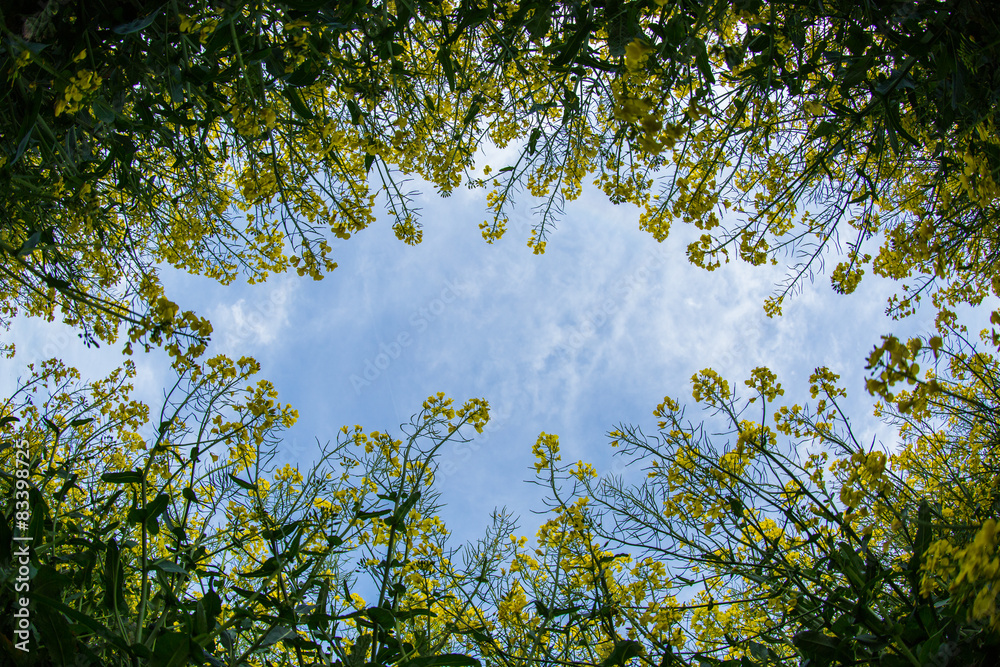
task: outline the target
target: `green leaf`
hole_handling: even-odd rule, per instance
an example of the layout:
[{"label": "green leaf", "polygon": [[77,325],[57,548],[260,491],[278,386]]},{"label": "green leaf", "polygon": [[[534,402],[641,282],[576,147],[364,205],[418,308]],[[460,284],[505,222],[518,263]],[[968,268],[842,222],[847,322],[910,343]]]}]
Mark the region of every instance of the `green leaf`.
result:
[{"label": "green leaf", "polygon": [[140,18],[128,23],[112,27],[113,32],[119,35],[125,35],[141,31],[153,23],[157,17],[162,8],[160,8],[148,15]]},{"label": "green leaf", "polygon": [[212,618],[217,617],[222,611],[222,605],[221,598],[217,592],[213,589],[209,589],[209,592],[205,593],[201,600],[207,615]]},{"label": "green leaf", "polygon": [[273,556],[267,559],[257,570],[245,573],[236,573],[241,577],[247,578],[264,577],[269,577],[279,571],[281,566],[280,560]]},{"label": "green leaf", "polygon": [[275,644],[285,638],[294,634],[291,628],[280,626],[276,626],[269,631],[262,641],[257,651],[259,651]]},{"label": "green leaf", "polygon": [[126,472],[106,473],[101,476],[102,481],[113,484],[140,483],[143,481],[143,473],[140,471],[124,471]]},{"label": "green leaf", "polygon": [[33,134],[36,128],[36,124],[41,106],[41,95],[36,95],[32,102],[32,108],[25,116],[18,130],[17,136],[22,137],[18,144],[14,157],[11,161],[12,164],[17,162],[27,149],[30,143]]},{"label": "green leaf", "polygon": [[160,559],[162,560],[155,561],[152,565],[155,569],[168,574],[187,574],[187,570],[185,568],[165,559]]},{"label": "green leaf", "polygon": [[540,128],[535,127],[532,131],[529,139],[528,146],[528,151],[529,155],[533,155],[535,152],[538,139],[541,137],[541,132]]},{"label": "green leaf", "polygon": [[356,125],[360,123],[363,113],[359,106],[351,99],[346,99],[346,104],[350,113],[352,124]]},{"label": "green leaf", "polygon": [[156,496],[156,498],[146,506],[147,520],[156,518],[166,510],[170,500],[170,496],[165,493],[161,493]]},{"label": "green leaf", "polygon": [[837,128],[837,124],[829,120],[825,120],[820,122],[812,134],[816,138],[823,138],[833,133]]},{"label": "green leaf", "polygon": [[150,667],[183,667],[188,664],[191,651],[190,635],[176,632],[168,632],[157,637],[149,663]]},{"label": "green leaf", "polygon": [[605,660],[601,663],[602,667],[610,667],[616,665],[623,667],[631,658],[643,655],[644,651],[642,645],[638,642],[634,640],[625,640],[620,642],[616,643],[612,651]]},{"label": "green leaf", "polygon": [[34,487],[29,488],[29,501],[31,505],[31,515],[27,535],[36,543],[41,543],[44,533],[48,506],[40,491]]},{"label": "green leaf", "polygon": [[759,34],[749,39],[746,43],[746,49],[753,53],[759,53],[771,47],[771,36],[767,34]]},{"label": "green leaf", "polygon": [[253,491],[257,491],[257,486],[254,484],[237,477],[231,473],[227,475],[239,486],[244,489]]},{"label": "green leaf", "polygon": [[735,497],[731,497],[729,501],[730,507],[735,517],[741,517],[743,514],[744,506],[740,499]]},{"label": "green leaf", "polygon": [[434,667],[438,666],[457,667],[481,667],[480,661],[473,657],[462,654],[440,654],[442,655],[418,657],[409,660],[401,664],[407,667]]},{"label": "green leaf", "polygon": [[105,591],[104,604],[109,610],[123,612],[128,610],[124,595],[125,584],[124,569],[120,557],[120,550],[116,541],[113,537],[107,542],[104,564],[104,583]]},{"label": "green leaf", "polygon": [[96,634],[123,650],[128,651],[128,644],[95,619],[73,608],[58,600],[53,599],[36,591],[32,591],[32,598],[37,605],[44,606],[57,610],[73,620],[93,630]]},{"label": "green leaf", "polygon": [[40,231],[36,231],[29,235],[27,239],[23,242],[16,252],[17,257],[25,257],[31,254],[40,241],[42,235]]},{"label": "green leaf", "polygon": [[479,101],[473,101],[468,110],[463,120],[463,125],[468,125],[474,120],[480,109]]},{"label": "green leaf", "polygon": [[704,78],[710,85],[716,82],[708,56],[706,45],[704,40],[699,39],[695,41],[695,50],[696,48],[695,59],[696,65]]},{"label": "green leaf", "polygon": [[425,608],[416,608],[408,610],[395,612],[395,617],[399,620],[408,620],[418,616],[437,617],[437,614]]},{"label": "green leaf", "polygon": [[395,617],[392,611],[383,607],[372,607],[367,609],[367,614],[371,620],[380,626],[385,629],[392,629],[395,625]]},{"label": "green leaf", "polygon": [[107,124],[111,124],[115,121],[116,117],[114,110],[109,103],[102,98],[96,98],[91,105],[91,109],[95,117],[100,121]]},{"label": "green leaf", "polygon": [[278,528],[265,530],[261,532],[261,536],[268,540],[276,540],[283,539],[297,530],[302,523],[299,521],[294,521]]},{"label": "green leaf", "polygon": [[929,547],[932,539],[931,514],[931,509],[926,499],[922,499],[918,507],[917,530],[916,536],[913,546],[913,553],[908,563],[908,573],[914,590],[919,592],[920,565],[924,554]]},{"label": "green leaf", "polygon": [[392,520],[393,523],[398,525],[400,522],[404,521],[410,511],[415,505],[419,499],[421,494],[419,490],[416,490],[409,494],[409,495],[403,503],[397,507],[393,513]]},{"label": "green leaf", "polygon": [[551,66],[556,68],[565,66],[575,59],[582,48],[589,39],[592,29],[597,25],[590,21],[584,21],[579,24],[577,29],[565,45],[560,55],[551,61]]},{"label": "green leaf", "polygon": [[450,51],[447,46],[442,46],[439,50],[436,58],[441,65],[446,77],[449,86],[449,90],[453,92],[457,88],[454,66],[451,57]]},{"label": "green leaf", "polygon": [[301,117],[307,120],[315,119],[315,115],[303,101],[294,88],[286,86],[281,92],[288,100],[293,110]]},{"label": "green leaf", "polygon": [[817,630],[805,630],[794,635],[792,639],[793,643],[805,657],[810,658],[819,659],[823,656],[830,656],[836,650],[839,645],[839,641],[835,638],[827,635]]}]

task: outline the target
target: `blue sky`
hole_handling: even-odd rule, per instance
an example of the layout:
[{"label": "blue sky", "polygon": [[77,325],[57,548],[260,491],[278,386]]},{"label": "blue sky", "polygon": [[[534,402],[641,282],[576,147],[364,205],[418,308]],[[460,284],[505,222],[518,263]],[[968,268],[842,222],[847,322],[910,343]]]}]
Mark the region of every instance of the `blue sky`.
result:
[{"label": "blue sky", "polygon": [[[484,218],[484,191],[459,191],[444,200],[423,189],[424,242],[412,248],[396,240],[386,219],[335,247],[339,268],[323,281],[277,275],[264,285],[223,287],[204,279],[165,270],[163,277],[170,297],[212,319],[215,331],[209,352],[255,356],[286,402],[299,409],[300,421],[286,437],[281,457],[305,466],[314,454],[316,440],[329,441],[344,423],[395,432],[430,394],[442,390],[459,402],[474,396],[489,400],[494,422],[472,445],[444,450],[439,477],[444,516],[458,541],[479,537],[495,507],[505,506],[522,517],[522,532],[530,535],[539,522],[541,489],[521,482],[533,475],[531,448],[540,431],[559,434],[564,461],[588,460],[603,474],[613,468],[606,433],[622,422],[654,427],[653,409],[666,394],[690,403],[691,374],[711,366],[739,387],[754,366],[768,366],[778,374],[789,402],[808,402],[807,379],[815,366],[826,365],[843,376],[855,425],[868,443],[876,436],[891,445],[891,431],[871,418],[871,401],[863,392],[864,359],[883,333],[906,334],[930,329],[930,310],[899,324],[882,313],[893,284],[867,277],[853,296],[835,295],[824,275],[805,285],[777,321],[765,318],[761,304],[784,275],[784,266],[756,268],[733,262],[710,274],[687,263],[685,249],[697,230],[676,227],[662,244],[640,230],[635,207],[613,206],[591,186],[577,202],[570,202],[542,257],[526,247],[532,216],[530,200],[516,208],[506,238],[492,246],[483,242],[477,227]],[[58,355],[95,378],[121,362],[117,349],[85,350],[70,330],[36,321],[16,320],[9,336],[18,343],[17,374],[31,360]],[[137,356],[139,394],[154,401],[169,376],[161,355]],[[5,374],[3,390],[10,388],[14,374]]]}]

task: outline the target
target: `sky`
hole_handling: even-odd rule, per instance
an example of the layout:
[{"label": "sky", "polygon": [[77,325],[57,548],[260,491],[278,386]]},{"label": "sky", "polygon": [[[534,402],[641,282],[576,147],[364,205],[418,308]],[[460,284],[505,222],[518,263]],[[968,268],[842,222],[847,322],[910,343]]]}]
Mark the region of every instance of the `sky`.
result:
[{"label": "sky", "polygon": [[[905,336],[930,330],[932,314],[929,309],[900,323],[883,315],[893,284],[867,276],[852,296],[834,294],[825,275],[805,284],[776,320],[766,318],[761,305],[784,275],[785,267],[754,267],[732,262],[711,273],[688,264],[684,248],[701,231],[678,226],[662,244],[638,228],[637,208],[611,205],[593,186],[569,204],[543,255],[534,255],[526,244],[532,223],[532,201],[519,202],[505,238],[491,246],[481,239],[477,225],[485,218],[485,191],[461,191],[442,199],[426,186],[421,199],[425,240],[414,248],[397,241],[386,218],[334,248],[339,268],[322,281],[279,275],[260,285],[221,286],[206,279],[164,269],[162,276],[169,297],[213,321],[214,331],[208,354],[252,355],[262,363],[261,376],[274,382],[282,400],[299,410],[300,419],[283,440],[279,459],[308,467],[320,442],[331,441],[343,424],[398,433],[427,396],[442,390],[459,404],[472,396],[488,399],[493,417],[485,432],[469,445],[444,449],[438,474],[442,513],[457,543],[481,536],[494,508],[505,507],[521,518],[521,533],[530,536],[540,522],[542,490],[523,481],[534,477],[532,446],[541,431],[560,435],[563,461],[591,461],[599,473],[622,472],[611,459],[607,433],[623,422],[654,430],[653,410],[666,394],[691,405],[691,375],[710,366],[739,388],[754,366],[767,366],[779,375],[788,402],[808,403],[808,377],[821,364],[842,375],[853,423],[864,439],[892,446],[892,431],[871,417],[871,399],[864,393],[864,360],[885,332]],[[88,351],[69,328],[18,318],[6,338],[17,342],[18,353],[0,387],[7,392],[26,363],[57,355],[95,379],[121,363],[117,345]],[[161,394],[169,375],[163,355],[134,356],[138,365],[137,392],[149,401]]]}]

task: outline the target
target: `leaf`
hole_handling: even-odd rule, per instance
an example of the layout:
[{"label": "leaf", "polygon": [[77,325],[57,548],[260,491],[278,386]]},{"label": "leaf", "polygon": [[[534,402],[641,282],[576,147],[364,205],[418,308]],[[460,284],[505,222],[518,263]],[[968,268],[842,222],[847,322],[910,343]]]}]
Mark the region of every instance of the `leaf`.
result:
[{"label": "leaf", "polygon": [[695,56],[696,65],[704,78],[709,84],[714,84],[716,80],[708,57],[707,48],[704,40],[698,39],[694,42],[696,51]]},{"label": "leaf", "polygon": [[392,629],[395,625],[395,616],[391,610],[380,607],[372,607],[367,609],[367,614],[371,620],[380,626],[385,629]]},{"label": "leaf", "polygon": [[19,418],[12,416],[5,416],[0,419],[0,427],[5,426],[10,423],[15,423],[20,421]]},{"label": "leaf", "polygon": [[440,654],[442,655],[418,657],[411,659],[401,664],[407,667],[433,667],[437,666],[460,667],[481,667],[480,661],[473,657],[462,654]]},{"label": "leaf", "polygon": [[65,618],[59,612],[47,607],[41,606],[36,608],[31,621],[40,633],[40,645],[46,648],[52,661],[56,665],[65,665],[70,666],[75,664],[76,640]]},{"label": "leaf", "polygon": [[625,640],[620,642],[616,643],[612,651],[605,660],[601,663],[602,667],[611,667],[615,665],[622,667],[632,658],[643,655],[644,651],[642,645],[638,642],[634,640]]},{"label": "leaf", "polygon": [[471,104],[471,105],[463,119],[463,125],[468,125],[474,120],[480,109],[480,105],[478,99]]},{"label": "leaf", "polygon": [[29,235],[27,239],[23,242],[16,252],[17,257],[25,257],[32,253],[32,252],[41,239],[41,231],[36,231]]},{"label": "leaf", "polygon": [[728,66],[733,70],[745,61],[746,52],[742,45],[732,45],[730,46],[725,46],[724,49],[725,60]]},{"label": "leaf", "polygon": [[127,611],[124,593],[125,584],[124,569],[120,559],[120,550],[115,539],[111,538],[107,543],[104,564],[104,582],[105,590],[104,605],[113,612],[117,611],[122,612]]},{"label": "leaf", "polygon": [[730,507],[733,513],[737,518],[743,515],[744,506],[740,499],[736,497],[731,497],[729,501]]},{"label": "leaf", "polygon": [[176,632],[168,632],[157,637],[149,663],[150,667],[182,667],[188,664],[191,651],[190,635]]},{"label": "leaf", "polygon": [[814,630],[805,630],[794,635],[792,639],[793,644],[799,649],[803,656],[808,658],[817,657],[823,654],[829,654],[836,650],[839,644],[837,639],[826,635],[820,631]]},{"label": "leaf", "polygon": [[42,605],[61,612],[69,618],[88,627],[101,637],[123,650],[128,651],[128,644],[95,619],[71,607],[60,601],[49,597],[37,591],[32,591],[32,598],[36,605]]},{"label": "leaf", "polygon": [[201,601],[204,606],[207,615],[213,618],[217,617],[222,611],[222,607],[221,598],[217,592],[213,589],[209,589],[209,591],[202,597]]},{"label": "leaf", "polygon": [[376,157],[374,154],[370,154],[366,153],[364,159],[364,163],[366,174],[370,171],[371,166],[374,164]]},{"label": "leaf", "polygon": [[265,530],[261,532],[261,536],[268,540],[280,540],[295,532],[301,526],[301,521],[293,521],[278,528]]},{"label": "leaf", "polygon": [[315,115],[303,101],[294,88],[286,86],[281,92],[289,101],[292,108],[299,116],[307,120],[315,119]]},{"label": "leaf", "polygon": [[96,98],[91,104],[91,109],[95,117],[100,121],[107,124],[113,123],[116,119],[116,115],[114,110],[109,103],[102,98]]},{"label": "leaf", "polygon": [[419,499],[421,494],[419,490],[416,490],[409,494],[409,495],[405,501],[395,509],[390,521],[385,522],[390,525],[397,525],[404,520]]},{"label": "leaf", "polygon": [[187,570],[175,563],[165,560],[158,560],[152,564],[155,569],[168,574],[187,574]]},{"label": "leaf", "polygon": [[408,620],[418,616],[437,617],[437,614],[425,608],[416,608],[408,610],[395,612],[395,618],[399,620]]},{"label": "leaf", "polygon": [[535,127],[532,131],[529,139],[528,146],[528,151],[529,155],[533,155],[535,152],[538,139],[541,137],[541,132],[540,128]]},{"label": "leaf", "polygon": [[351,99],[346,99],[346,104],[350,113],[352,125],[358,125],[363,115],[363,113],[359,106]]},{"label": "leaf", "polygon": [[746,43],[746,50],[755,53],[759,53],[771,47],[771,37],[767,34],[759,34],[749,39]]},{"label": "leaf", "polygon": [[457,88],[454,66],[451,57],[450,51],[447,46],[442,46],[439,50],[436,58],[441,65],[446,77],[449,86],[449,90],[453,92]]},{"label": "leaf", "polygon": [[536,42],[544,38],[549,31],[551,24],[551,14],[554,8],[552,4],[548,3],[543,3],[535,7],[531,17],[527,22],[525,26],[528,36],[531,41]]},{"label": "leaf", "polygon": [[837,128],[837,124],[829,120],[825,120],[820,122],[812,134],[816,138],[823,138],[833,133]]},{"label": "leaf", "polygon": [[579,25],[576,31],[570,38],[563,49],[561,54],[551,62],[551,67],[562,67],[574,60],[584,45],[589,39],[592,28],[597,25],[590,21],[583,21]]},{"label": "leaf", "polygon": [[143,481],[143,473],[140,471],[123,471],[125,472],[106,473],[101,476],[102,481],[113,484],[140,483]]},{"label": "leaf", "polygon": [[279,571],[281,566],[280,560],[273,556],[267,559],[257,570],[245,573],[236,573],[241,577],[247,578],[264,577],[269,577]]},{"label": "leaf", "polygon": [[12,164],[17,162],[27,149],[36,126],[36,122],[38,118],[41,102],[41,96],[37,95],[33,101],[32,108],[30,112],[26,115],[18,131],[18,136],[22,137],[18,144],[14,157],[11,161]]},{"label": "leaf", "polygon": [[239,486],[244,489],[253,491],[257,491],[257,486],[254,484],[237,477],[229,472],[228,476]]},{"label": "leaf", "polygon": [[259,651],[275,644],[285,638],[293,634],[293,632],[290,628],[282,626],[274,626],[265,636],[257,650]]},{"label": "leaf", "polygon": [[113,32],[119,35],[125,35],[141,31],[153,23],[157,17],[162,7],[146,16],[127,23],[112,27]]},{"label": "leaf", "polygon": [[70,283],[66,280],[54,277],[54,276],[45,275],[41,277],[43,281],[47,286],[59,289],[65,289],[70,287]]},{"label": "leaf", "polygon": [[54,493],[54,497],[60,502],[64,501],[69,490],[73,488],[81,488],[76,483],[79,478],[78,473],[73,473],[70,475],[66,476],[66,480],[57,492]]},{"label": "leaf", "polygon": [[147,520],[156,518],[166,510],[170,500],[170,496],[165,493],[159,493],[153,501],[149,503],[146,507]]},{"label": "leaf", "polygon": [[770,658],[769,653],[772,651],[765,645],[755,641],[749,641],[749,651],[752,657],[761,662],[767,661]]}]

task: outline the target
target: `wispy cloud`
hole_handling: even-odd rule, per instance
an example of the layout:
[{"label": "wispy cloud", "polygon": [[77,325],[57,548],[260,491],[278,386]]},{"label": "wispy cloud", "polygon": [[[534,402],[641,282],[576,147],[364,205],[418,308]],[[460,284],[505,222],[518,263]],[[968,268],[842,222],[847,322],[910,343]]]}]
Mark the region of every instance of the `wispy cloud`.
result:
[{"label": "wispy cloud", "polygon": [[[652,409],[667,394],[689,403],[691,374],[712,366],[739,388],[751,368],[765,364],[779,373],[791,402],[808,399],[807,379],[813,368],[824,364],[843,374],[854,419],[866,437],[887,437],[890,433],[870,417],[870,400],[863,392],[863,359],[883,331],[926,331],[930,312],[901,323],[888,322],[883,313],[887,285],[867,278],[858,293],[845,298],[833,293],[822,278],[788,302],[783,318],[767,319],[761,304],[784,275],[782,268],[752,267],[733,262],[710,274],[687,263],[684,249],[700,230],[679,228],[662,244],[638,229],[636,208],[615,206],[588,187],[578,202],[570,203],[543,256],[534,256],[525,244],[534,218],[527,199],[516,206],[507,237],[491,246],[484,243],[476,227],[484,218],[485,192],[457,192],[449,199],[424,198],[424,242],[414,249],[398,242],[384,219],[335,248],[340,268],[320,283],[279,275],[263,285],[222,287],[201,279],[165,272],[169,295],[210,318],[216,330],[210,352],[256,355],[284,401],[298,407],[301,417],[283,444],[282,457],[306,466],[315,452],[315,441],[332,440],[343,423],[390,431],[409,419],[428,395],[442,389],[457,400],[485,396],[493,406],[493,420],[484,434],[469,444],[444,449],[439,476],[447,520],[459,539],[477,537],[494,507],[505,505],[523,516],[525,533],[536,525],[541,490],[521,483],[532,474],[531,447],[540,431],[560,434],[565,461],[592,460],[601,472],[615,471],[605,434],[620,422],[653,425]],[[19,321],[12,333],[23,347],[20,359],[68,355],[96,365],[96,358],[75,353],[68,333]],[[159,357],[142,357],[146,390],[164,376]],[[116,349],[99,351],[109,366],[120,362]]]}]

